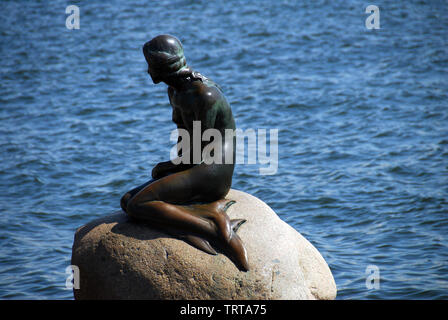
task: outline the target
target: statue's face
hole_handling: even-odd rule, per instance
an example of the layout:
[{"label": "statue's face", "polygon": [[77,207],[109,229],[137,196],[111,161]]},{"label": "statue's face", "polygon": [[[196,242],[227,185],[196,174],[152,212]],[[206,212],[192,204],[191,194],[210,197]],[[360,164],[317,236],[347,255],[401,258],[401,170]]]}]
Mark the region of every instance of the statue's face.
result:
[{"label": "statue's face", "polygon": [[162,81],[161,76],[148,65],[148,73],[150,76],[154,84],[160,83]]},{"label": "statue's face", "polygon": [[151,78],[154,84],[160,83],[162,80],[162,76],[155,70],[157,69],[153,67],[154,61],[152,61],[150,60],[150,56],[144,51],[145,60],[146,60],[148,66],[148,70],[147,71]]}]

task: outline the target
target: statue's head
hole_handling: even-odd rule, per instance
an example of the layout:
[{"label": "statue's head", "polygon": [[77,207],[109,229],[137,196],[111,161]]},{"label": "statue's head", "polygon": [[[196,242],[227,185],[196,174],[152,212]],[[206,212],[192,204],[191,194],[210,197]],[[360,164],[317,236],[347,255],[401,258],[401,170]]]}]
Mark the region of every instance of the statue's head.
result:
[{"label": "statue's head", "polygon": [[176,76],[178,74],[187,67],[181,42],[176,37],[169,35],[159,35],[143,45],[143,53],[148,64],[148,71],[154,83],[158,83],[170,77]]}]

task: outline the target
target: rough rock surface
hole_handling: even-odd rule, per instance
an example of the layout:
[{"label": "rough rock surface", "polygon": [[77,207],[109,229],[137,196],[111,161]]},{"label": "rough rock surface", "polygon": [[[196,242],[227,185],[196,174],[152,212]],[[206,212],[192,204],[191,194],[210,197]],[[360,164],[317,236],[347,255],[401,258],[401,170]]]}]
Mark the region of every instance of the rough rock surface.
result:
[{"label": "rough rock surface", "polygon": [[226,198],[236,200],[236,204],[230,207],[227,212],[231,219],[243,218],[248,220],[237,231],[247,249],[250,268],[250,272],[240,272],[224,254],[209,255],[180,240],[147,226],[129,222],[126,214],[121,211],[109,216],[95,220],[77,230],[75,236],[72,255],[72,263],[80,268],[80,289],[74,289],[75,299],[334,299],[336,295],[336,286],[330,269],[318,251],[301,235],[278,217],[272,209],[259,199],[243,192],[232,189]]}]

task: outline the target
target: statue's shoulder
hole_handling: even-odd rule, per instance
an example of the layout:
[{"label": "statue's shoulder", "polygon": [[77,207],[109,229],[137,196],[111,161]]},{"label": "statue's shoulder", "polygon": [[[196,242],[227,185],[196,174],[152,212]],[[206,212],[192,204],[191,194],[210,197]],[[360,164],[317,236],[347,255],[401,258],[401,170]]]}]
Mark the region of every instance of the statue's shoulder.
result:
[{"label": "statue's shoulder", "polygon": [[202,97],[208,99],[216,100],[223,97],[223,92],[219,85],[217,84],[209,78],[198,72],[193,71],[190,79],[192,87],[195,91],[198,94]]},{"label": "statue's shoulder", "polygon": [[193,71],[191,74],[191,81],[201,81],[202,83],[211,81],[211,80],[202,74],[196,71]]}]

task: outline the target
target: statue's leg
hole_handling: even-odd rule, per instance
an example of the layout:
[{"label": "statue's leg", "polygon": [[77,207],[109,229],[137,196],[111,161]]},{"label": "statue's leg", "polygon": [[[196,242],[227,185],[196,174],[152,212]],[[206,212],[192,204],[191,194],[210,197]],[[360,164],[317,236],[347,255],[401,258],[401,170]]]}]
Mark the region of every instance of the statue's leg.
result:
[{"label": "statue's leg", "polygon": [[[162,178],[149,184],[132,197],[128,202],[126,212],[134,219],[145,222],[191,232],[221,244],[240,269],[248,270],[246,251],[240,240],[232,230],[230,220],[225,212],[228,201],[223,199],[229,188],[221,188],[216,183],[223,180],[212,176],[216,171],[215,167],[199,165],[189,169]],[[209,202],[197,205],[186,205],[192,201]]]},{"label": "statue's leg", "polygon": [[127,203],[126,212],[133,218],[141,221],[158,224],[190,231],[206,236],[217,237],[217,229],[211,220],[205,219],[199,214],[192,214],[193,208],[189,208],[186,204],[192,201],[212,201],[217,199],[209,199],[201,193],[197,184],[202,183],[199,176],[194,168],[187,170],[172,174],[148,184],[135,194]]},{"label": "statue's leg", "polygon": [[134,196],[140,191],[144,188],[151,183],[155,181],[156,180],[152,179],[143,184],[125,193],[122,197],[120,201],[120,205],[122,209],[122,210],[126,212],[128,203],[130,199]]},{"label": "statue's leg", "polygon": [[216,224],[219,233],[223,240],[228,242],[230,239],[232,231],[232,222],[229,217],[226,213],[228,207],[236,202],[234,201],[225,199],[221,199],[210,203],[202,204],[195,204],[190,206],[191,210],[190,213],[196,216],[203,218],[212,220]]}]

